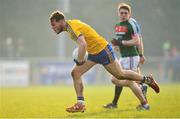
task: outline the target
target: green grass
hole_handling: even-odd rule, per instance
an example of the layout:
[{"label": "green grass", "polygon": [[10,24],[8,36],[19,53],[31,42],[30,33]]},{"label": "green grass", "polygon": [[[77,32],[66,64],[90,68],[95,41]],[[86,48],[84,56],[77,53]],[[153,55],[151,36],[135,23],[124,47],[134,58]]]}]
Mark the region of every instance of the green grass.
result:
[{"label": "green grass", "polygon": [[180,117],[180,85],[176,84],[169,85],[161,85],[161,90],[160,94],[155,94],[150,88],[148,91],[148,96],[149,102],[151,106],[151,111],[137,111],[135,108],[139,103],[136,97],[132,93],[129,88],[124,88],[123,92],[120,98],[119,104],[117,109],[110,110],[102,108],[102,105],[112,100],[114,87],[113,85],[105,86],[85,86],[85,93],[86,106],[87,110],[83,113],[67,113],[65,110],[66,106],[70,106],[76,102],[76,98],[73,86],[63,86],[41,87],[17,88],[0,88],[0,117],[6,117],[10,118],[19,117],[17,118],[23,117],[27,117],[31,118],[35,117],[38,118],[42,117],[46,118],[57,117],[81,118],[90,117],[94,118],[97,117],[101,118],[105,118],[138,117]]}]

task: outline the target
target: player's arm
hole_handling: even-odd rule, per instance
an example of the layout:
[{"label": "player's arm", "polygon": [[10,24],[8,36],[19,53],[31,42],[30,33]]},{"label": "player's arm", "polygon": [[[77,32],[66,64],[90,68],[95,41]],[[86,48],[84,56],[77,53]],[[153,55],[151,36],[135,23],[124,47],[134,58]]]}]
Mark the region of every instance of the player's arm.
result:
[{"label": "player's arm", "polygon": [[139,35],[135,35],[137,36],[133,36],[131,40],[127,41],[126,40],[122,40],[114,39],[114,37],[112,41],[111,39],[111,43],[115,46],[125,45],[126,46],[138,46],[140,43],[140,39]]},{"label": "player's arm", "polygon": [[77,37],[78,51],[78,59],[75,61],[77,65],[81,65],[85,62],[84,59],[86,53],[87,45],[85,39],[83,35],[79,35],[78,39]]},{"label": "player's arm", "polygon": [[140,38],[140,43],[137,47],[140,55],[144,55],[144,49],[143,40],[144,39]]},{"label": "player's arm", "polygon": [[140,44],[140,38],[138,34],[136,34],[136,35],[132,37],[132,39],[128,41],[122,40],[122,45],[129,46],[139,46]]},{"label": "player's arm", "polygon": [[129,22],[131,26],[129,29],[130,32],[131,30],[131,40],[126,41],[128,40],[118,39],[120,40],[113,39],[112,44],[117,45],[133,46],[138,46],[140,43],[140,35],[139,37],[140,28],[137,22],[132,19],[130,19]]},{"label": "player's arm", "polygon": [[140,64],[144,64],[146,59],[144,55],[144,46],[142,36],[140,39],[140,43],[137,47],[139,52],[140,60]]}]

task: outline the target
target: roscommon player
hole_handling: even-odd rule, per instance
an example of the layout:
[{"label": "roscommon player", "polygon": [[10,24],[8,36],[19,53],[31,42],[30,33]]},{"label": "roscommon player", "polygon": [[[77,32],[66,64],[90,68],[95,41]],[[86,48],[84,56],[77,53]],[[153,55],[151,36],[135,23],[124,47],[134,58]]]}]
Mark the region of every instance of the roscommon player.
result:
[{"label": "roscommon player", "polygon": [[[152,87],[157,94],[160,90],[158,85],[151,75],[147,76],[144,76],[137,73],[133,71],[127,70],[122,70],[121,66],[116,58],[113,50],[111,46],[106,40],[95,31],[92,27],[85,23],[80,21],[81,20],[65,20],[65,17],[63,13],[59,11],[56,11],[51,14],[50,19],[51,26],[54,31],[58,34],[64,31],[68,32],[68,33],[72,40],[74,40],[78,45],[78,59],[74,60],[76,64],[73,68],[73,69],[71,73],[73,79],[74,87],[76,92],[77,98],[77,103],[70,107],[66,108],[67,113],[68,112],[84,112],[85,110],[84,98],[83,93],[83,84],[81,78],[81,76],[95,65],[98,64],[102,64],[107,71],[115,77],[118,78],[111,81],[117,85],[118,85],[118,81],[121,80],[131,80],[143,82],[147,84],[151,87]],[[87,50],[88,54],[88,59],[84,61],[84,57]]]}]

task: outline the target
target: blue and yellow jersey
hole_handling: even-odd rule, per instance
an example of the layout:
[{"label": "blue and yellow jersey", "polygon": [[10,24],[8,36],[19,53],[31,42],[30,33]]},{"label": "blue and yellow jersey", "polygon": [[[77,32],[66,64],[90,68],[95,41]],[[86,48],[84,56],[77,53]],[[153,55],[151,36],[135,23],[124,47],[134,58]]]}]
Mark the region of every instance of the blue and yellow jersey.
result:
[{"label": "blue and yellow jersey", "polygon": [[85,40],[87,44],[87,50],[89,54],[97,54],[103,50],[108,44],[108,42],[102,37],[90,26],[85,23],[84,23],[79,20],[68,20],[66,21],[67,23],[67,31],[71,39],[75,40],[76,41],[78,37],[78,36],[83,35],[85,38]]}]

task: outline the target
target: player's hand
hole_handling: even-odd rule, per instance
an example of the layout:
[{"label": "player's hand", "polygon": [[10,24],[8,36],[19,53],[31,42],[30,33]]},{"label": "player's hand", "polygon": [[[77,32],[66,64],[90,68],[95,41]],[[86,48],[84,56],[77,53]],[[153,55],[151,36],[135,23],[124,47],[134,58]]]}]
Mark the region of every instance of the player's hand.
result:
[{"label": "player's hand", "polygon": [[118,44],[116,42],[118,41],[114,38],[113,37],[111,41],[112,45],[116,46],[114,45]]},{"label": "player's hand", "polygon": [[144,64],[146,60],[145,56],[143,55],[141,55],[140,58],[140,64]]},{"label": "player's hand", "polygon": [[85,60],[83,61],[79,61],[75,59],[74,58],[74,62],[75,62],[77,66],[83,65],[86,61]]},{"label": "player's hand", "polygon": [[117,46],[118,46],[122,45],[122,41],[120,40],[118,40],[114,38],[111,40],[112,45]]}]

